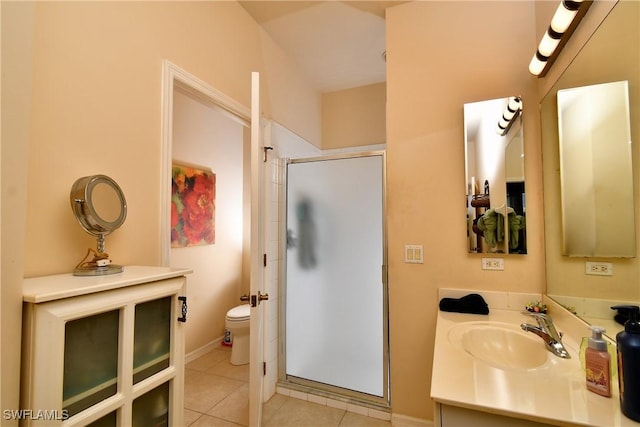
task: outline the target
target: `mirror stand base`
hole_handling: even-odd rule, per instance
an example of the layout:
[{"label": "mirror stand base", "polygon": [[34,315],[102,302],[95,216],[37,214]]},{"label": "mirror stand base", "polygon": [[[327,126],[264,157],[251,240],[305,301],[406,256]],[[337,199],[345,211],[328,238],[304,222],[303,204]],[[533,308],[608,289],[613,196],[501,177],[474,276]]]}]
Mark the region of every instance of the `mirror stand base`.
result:
[{"label": "mirror stand base", "polygon": [[115,274],[123,272],[123,266],[114,264],[110,264],[106,266],[89,266],[79,267],[73,270],[73,276],[97,276]]}]

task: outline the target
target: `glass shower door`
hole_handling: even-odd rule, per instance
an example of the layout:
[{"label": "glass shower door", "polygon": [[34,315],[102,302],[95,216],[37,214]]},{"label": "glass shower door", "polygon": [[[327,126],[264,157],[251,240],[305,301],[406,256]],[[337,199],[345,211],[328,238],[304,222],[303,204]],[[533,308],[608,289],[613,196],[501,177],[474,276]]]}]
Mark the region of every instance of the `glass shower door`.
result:
[{"label": "glass shower door", "polygon": [[383,274],[385,261],[383,213],[384,209],[384,153],[369,154],[290,161],[287,167],[287,229],[285,327],[286,340],[285,359],[287,381],[313,381],[321,388],[325,385],[365,394],[383,400],[387,400],[387,350],[386,281]]}]

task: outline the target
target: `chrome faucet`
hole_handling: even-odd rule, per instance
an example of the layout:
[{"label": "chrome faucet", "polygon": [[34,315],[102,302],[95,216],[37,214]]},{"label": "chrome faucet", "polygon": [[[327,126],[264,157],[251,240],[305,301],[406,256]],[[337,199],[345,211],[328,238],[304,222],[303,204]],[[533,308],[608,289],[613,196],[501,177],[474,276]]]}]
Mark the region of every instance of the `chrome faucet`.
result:
[{"label": "chrome faucet", "polygon": [[553,323],[551,316],[547,314],[530,312],[526,311],[524,314],[534,317],[538,325],[536,326],[525,323],[521,324],[521,328],[525,331],[534,333],[543,339],[548,350],[559,357],[568,359],[572,357],[563,345],[561,341],[562,333],[558,333]]}]

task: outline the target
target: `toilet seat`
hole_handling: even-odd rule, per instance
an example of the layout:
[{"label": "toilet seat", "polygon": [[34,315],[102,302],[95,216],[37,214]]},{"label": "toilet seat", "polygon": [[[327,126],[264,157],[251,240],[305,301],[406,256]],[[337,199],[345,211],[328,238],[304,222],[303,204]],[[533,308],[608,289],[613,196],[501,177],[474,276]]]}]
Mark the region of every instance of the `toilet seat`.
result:
[{"label": "toilet seat", "polygon": [[226,315],[226,321],[236,322],[250,320],[250,308],[251,308],[250,304],[245,304],[233,308],[228,311]]}]

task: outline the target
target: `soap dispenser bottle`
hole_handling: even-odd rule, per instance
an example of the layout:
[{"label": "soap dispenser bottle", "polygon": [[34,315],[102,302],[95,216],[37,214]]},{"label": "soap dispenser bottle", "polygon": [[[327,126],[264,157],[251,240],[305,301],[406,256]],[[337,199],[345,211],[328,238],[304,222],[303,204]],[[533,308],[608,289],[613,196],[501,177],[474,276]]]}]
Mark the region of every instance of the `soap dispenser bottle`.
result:
[{"label": "soap dispenser bottle", "polygon": [[593,392],[606,397],[611,397],[611,392],[610,357],[607,348],[607,343],[601,335],[605,332],[604,328],[596,326],[591,326],[592,336],[588,341],[588,347],[585,352],[586,380],[587,389]]},{"label": "soap dispenser bottle", "polygon": [[640,310],[639,306],[616,306],[611,308],[625,311],[629,314],[629,318],[624,325],[624,331],[620,332],[616,335],[618,362],[618,374],[620,395],[621,409],[622,413],[628,417],[636,421],[640,421]]}]

